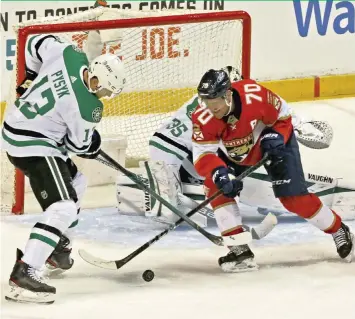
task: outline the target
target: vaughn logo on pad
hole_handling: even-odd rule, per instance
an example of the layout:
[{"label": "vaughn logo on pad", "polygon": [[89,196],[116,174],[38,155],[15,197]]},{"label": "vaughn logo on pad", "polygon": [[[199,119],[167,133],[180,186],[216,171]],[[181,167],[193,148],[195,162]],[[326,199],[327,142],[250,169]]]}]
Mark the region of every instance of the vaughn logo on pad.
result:
[{"label": "vaughn logo on pad", "polygon": [[308,179],[311,180],[319,182],[328,183],[333,183],[333,181],[334,179],[330,177],[318,175],[308,173]]}]

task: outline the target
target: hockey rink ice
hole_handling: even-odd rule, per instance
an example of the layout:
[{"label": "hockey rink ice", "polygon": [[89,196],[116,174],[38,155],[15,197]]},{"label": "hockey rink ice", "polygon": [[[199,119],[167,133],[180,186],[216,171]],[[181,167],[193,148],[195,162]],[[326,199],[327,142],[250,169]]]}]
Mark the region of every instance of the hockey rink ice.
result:
[{"label": "hockey rink ice", "polygon": [[[304,222],[293,220],[281,221],[269,235],[262,240],[253,242],[251,246],[260,267],[259,271],[247,273],[227,274],[221,271],[217,263],[218,258],[227,253],[227,249],[214,246],[201,235],[187,226],[181,226],[117,271],[102,269],[88,264],[79,257],[77,250],[82,247],[89,252],[106,259],[121,259],[167,227],[145,218],[119,215],[115,208],[82,210],[73,249],[74,266],[71,270],[49,282],[57,288],[56,302],[51,306],[11,303],[4,300],[4,294],[10,273],[15,261],[16,247],[23,249],[32,225],[38,220],[39,215],[1,216],[1,319],[89,319],[94,318],[163,319],[214,319],[221,318],[276,319],[355,318],[355,262],[348,264],[338,258],[332,238]],[[291,103],[298,114],[329,122],[334,128],[333,146],[325,150],[312,150],[301,147],[304,168],[318,174],[345,177],[350,180],[355,180],[355,123],[355,97],[311,102]],[[348,214],[346,223],[355,233],[355,205]],[[142,274],[148,268],[155,272],[155,279],[148,283],[143,281]],[[97,194],[98,201],[105,201],[105,194]],[[208,230],[217,234],[216,226],[212,226]]]}]

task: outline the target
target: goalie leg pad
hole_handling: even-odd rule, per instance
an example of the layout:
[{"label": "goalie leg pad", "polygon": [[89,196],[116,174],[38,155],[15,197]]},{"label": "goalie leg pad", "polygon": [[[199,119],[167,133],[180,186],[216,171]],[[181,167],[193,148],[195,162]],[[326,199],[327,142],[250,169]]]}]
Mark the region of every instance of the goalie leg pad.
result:
[{"label": "goalie leg pad", "polygon": [[[154,198],[147,192],[141,190],[135,183],[131,181],[123,174],[119,174],[116,185],[117,187],[117,194],[118,208],[121,213],[139,215],[153,218],[163,222],[170,223],[176,222],[179,217]],[[183,213],[187,213],[190,209],[183,204],[179,197],[181,193],[181,184],[179,179],[178,168],[174,165],[167,165],[162,161],[152,162],[145,161],[140,163],[140,167],[134,171],[143,182],[162,197],[176,207]],[[201,226],[206,226],[207,219],[196,214],[191,218]]]},{"label": "goalie leg pad", "polygon": [[[150,217],[153,216],[162,216],[162,204],[156,201],[148,192],[141,190],[130,178],[119,172],[116,183],[116,196],[118,204],[118,209],[120,213],[125,214],[137,215]],[[143,183],[168,201],[167,197],[162,196],[156,180],[148,167],[148,173],[146,168],[140,167],[132,170]]]}]

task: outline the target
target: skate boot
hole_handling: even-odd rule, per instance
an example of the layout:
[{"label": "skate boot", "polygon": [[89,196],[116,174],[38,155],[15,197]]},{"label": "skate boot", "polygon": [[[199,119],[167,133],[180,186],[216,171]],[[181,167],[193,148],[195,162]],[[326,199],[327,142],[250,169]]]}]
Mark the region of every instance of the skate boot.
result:
[{"label": "skate boot", "polygon": [[219,258],[218,262],[220,266],[224,272],[244,272],[258,270],[258,266],[254,260],[254,254],[250,249],[248,245],[242,245],[238,246],[234,246],[230,248],[231,251],[225,256]]},{"label": "skate boot", "polygon": [[355,242],[355,238],[354,234],[351,233],[349,227],[342,223],[341,222],[341,226],[338,231],[332,234],[339,256],[349,262],[351,262],[353,258],[354,248]]},{"label": "skate boot", "polygon": [[22,261],[23,254],[21,250],[17,249],[17,260],[10,276],[9,284],[10,288],[8,293],[4,296],[6,300],[18,302],[29,303],[50,304],[54,302],[54,298],[56,293],[56,288],[48,285],[44,281],[44,279],[41,275],[39,271]]},{"label": "skate boot", "polygon": [[52,253],[47,259],[46,264],[47,269],[46,274],[49,276],[53,275],[57,275],[69,269],[73,266],[74,260],[70,256],[72,249],[66,247],[70,244],[70,240],[66,236],[62,235],[56,247]]}]

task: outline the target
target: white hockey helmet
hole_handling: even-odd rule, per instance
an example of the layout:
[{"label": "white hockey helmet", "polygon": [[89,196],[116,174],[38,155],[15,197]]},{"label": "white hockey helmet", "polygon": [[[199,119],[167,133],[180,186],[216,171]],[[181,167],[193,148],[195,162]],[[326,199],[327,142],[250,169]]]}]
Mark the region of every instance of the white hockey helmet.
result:
[{"label": "white hockey helmet", "polygon": [[104,54],[97,57],[91,62],[88,72],[89,78],[89,84],[92,77],[97,77],[99,82],[99,87],[95,90],[89,89],[90,92],[95,93],[99,92],[100,90],[105,89],[111,92],[111,98],[121,93],[126,82],[124,65],[118,56],[108,53],[109,54]]},{"label": "white hockey helmet", "polygon": [[236,68],[232,66],[227,66],[221,69],[226,72],[229,76],[231,82],[235,82],[239,81],[243,79],[237,68]]}]

